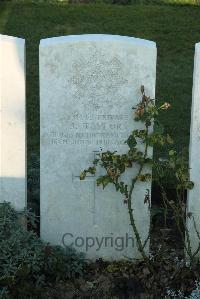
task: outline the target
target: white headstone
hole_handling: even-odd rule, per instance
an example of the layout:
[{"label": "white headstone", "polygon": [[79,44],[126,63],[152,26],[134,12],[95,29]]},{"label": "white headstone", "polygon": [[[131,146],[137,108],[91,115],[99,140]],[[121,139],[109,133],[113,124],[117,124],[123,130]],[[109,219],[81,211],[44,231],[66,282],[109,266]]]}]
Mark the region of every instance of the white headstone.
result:
[{"label": "white headstone", "polygon": [[[40,71],[41,159],[41,237],[53,244],[62,244],[63,240],[65,245],[73,244],[79,251],[86,252],[89,258],[103,257],[109,259],[120,259],[125,256],[134,257],[140,257],[137,250],[136,241],[134,245],[131,238],[133,234],[126,205],[120,196],[111,185],[104,190],[95,184],[95,177],[88,177],[82,182],[79,178],[80,172],[89,166],[98,152],[107,150],[123,152],[128,150],[124,142],[133,129],[141,126],[133,120],[133,112],[132,108],[141,99],[140,86],[145,85],[147,95],[154,97],[155,89],[156,65],[156,46],[154,42],[128,37],[105,35],[81,35],[46,39],[40,42]],[[151,189],[151,183],[143,184],[138,183],[134,192],[133,205],[137,225],[143,241],[147,238],[149,226],[149,213],[147,205],[143,205],[146,189]],[[129,182],[135,170],[131,170],[127,178]]]},{"label": "white headstone", "polygon": [[[190,159],[189,163],[190,171],[190,180],[194,182],[194,188],[189,191],[187,212],[191,212],[194,217],[196,223],[197,229],[200,233],[200,43],[197,43],[195,47],[194,69],[193,80],[192,105],[191,121],[190,140]],[[197,236],[192,217],[187,219],[188,229],[189,229],[192,251],[195,252],[198,246],[200,241]]]},{"label": "white headstone", "polygon": [[0,35],[0,105],[1,107],[0,118],[0,185],[1,189],[0,194],[0,202],[6,201],[11,203],[16,209],[22,209],[25,207],[26,197],[25,159],[26,155],[25,134],[25,42],[23,39],[2,35]]}]

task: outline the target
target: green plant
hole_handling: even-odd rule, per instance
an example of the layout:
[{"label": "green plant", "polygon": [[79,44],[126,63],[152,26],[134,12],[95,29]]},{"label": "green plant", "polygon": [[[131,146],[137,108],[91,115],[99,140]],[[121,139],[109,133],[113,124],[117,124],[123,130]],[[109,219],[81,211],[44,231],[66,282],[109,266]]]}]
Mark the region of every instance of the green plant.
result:
[{"label": "green plant", "polygon": [[17,212],[11,207],[9,203],[1,203],[0,206],[0,295],[2,299],[11,298],[17,299],[40,298],[43,288],[47,283],[56,281],[62,279],[67,279],[82,274],[85,263],[82,254],[78,254],[71,248],[64,248],[52,246],[43,242],[32,230],[27,230],[26,225],[30,226],[34,226],[37,220],[34,215],[27,211]]},{"label": "green plant", "polygon": [[[108,151],[98,154],[98,158],[93,161],[93,165],[84,171],[79,175],[81,180],[85,179],[87,173],[95,174],[98,166],[105,168],[105,174],[97,178],[97,186],[105,187],[110,184],[114,185],[117,192],[121,192],[124,202],[127,206],[130,221],[137,244],[138,249],[142,257],[146,262],[151,270],[153,271],[152,263],[145,251],[145,247],[150,236],[151,226],[150,227],[148,237],[142,242],[139,231],[136,224],[134,206],[134,196],[133,192],[135,185],[138,181],[145,182],[152,178],[151,173],[145,170],[153,168],[154,180],[160,187],[162,192],[162,198],[164,206],[163,213],[166,226],[166,222],[169,206],[172,211],[175,222],[181,237],[183,245],[191,264],[195,261],[195,257],[200,250],[200,234],[197,229],[196,223],[194,217],[191,213],[186,213],[186,204],[185,191],[193,188],[194,184],[190,181],[187,158],[183,153],[178,153],[172,148],[173,140],[168,134],[166,134],[164,128],[159,121],[160,112],[170,109],[170,104],[166,103],[157,106],[156,101],[151,99],[145,95],[144,86],[141,86],[142,99],[136,107],[134,107],[135,111],[134,115],[135,121],[139,121],[143,123],[143,129],[133,131],[128,138],[126,142],[128,146],[128,152],[120,155],[116,152],[112,152]],[[197,237],[199,241],[199,245],[195,252],[192,251],[188,228],[186,222],[187,217],[192,218]],[[173,180],[176,193],[176,198],[168,198],[164,183],[166,177]],[[132,177],[131,184],[128,184],[121,179],[122,175],[127,169],[133,167],[138,169],[137,174]],[[165,159],[157,157],[151,158],[148,154],[150,147],[163,147],[162,151],[166,155]],[[143,201],[150,206],[149,189]],[[154,130],[151,129],[154,124]],[[143,146],[141,151],[141,143]]]},{"label": "green plant", "polygon": [[117,273],[121,272],[122,274],[126,272],[126,271],[132,267],[132,262],[128,261],[123,261],[123,260],[121,261],[115,261],[110,264],[106,267],[106,271],[109,273]]},{"label": "green plant", "polygon": [[200,283],[199,281],[195,281],[195,287],[191,294],[188,296],[184,296],[183,292],[179,290],[177,291],[173,290],[169,288],[167,290],[167,294],[170,295],[170,298],[176,299],[180,298],[185,299],[199,299],[200,297]]},{"label": "green plant", "polygon": [[[162,161],[158,160],[154,162],[155,178],[162,191],[162,197],[165,208],[165,214],[166,216],[168,207],[170,207],[173,212],[174,218],[179,232],[182,239],[182,243],[184,247],[186,253],[189,258],[191,265],[195,260],[196,256],[200,250],[200,233],[198,232],[195,219],[192,213],[187,213],[186,208],[186,190],[193,189],[194,185],[192,181],[190,181],[189,174],[187,157],[184,152],[181,154],[174,150],[169,150],[166,159]],[[187,225],[187,217],[191,218],[196,232],[196,236],[199,241],[198,248],[193,252],[191,245],[189,233]],[[166,175],[173,178],[174,184],[176,191],[176,198],[168,198],[167,194],[164,187],[163,181]]]},{"label": "green plant", "polygon": [[[134,199],[133,192],[135,186],[138,181],[145,182],[151,179],[151,173],[146,172],[146,166],[149,168],[154,166],[154,160],[148,155],[149,148],[156,145],[163,146],[167,144],[172,144],[173,142],[171,138],[168,134],[164,134],[164,130],[158,119],[160,111],[167,110],[171,105],[167,103],[157,107],[155,101],[146,96],[145,93],[144,86],[141,86],[142,99],[137,106],[133,108],[135,111],[134,115],[135,121],[139,121],[143,123],[143,128],[140,130],[133,130],[126,142],[129,148],[127,153],[121,154],[114,152],[108,151],[98,154],[98,158],[93,161],[93,165],[80,174],[80,179],[83,181],[88,173],[95,174],[98,166],[99,166],[105,169],[105,175],[101,176],[97,178],[97,185],[104,188],[111,183],[115,186],[116,191],[121,193],[125,204],[127,205],[130,221],[136,240],[138,249],[142,257],[147,263],[150,269],[153,270],[151,263],[145,251],[145,247],[148,241],[150,235],[150,231],[147,238],[144,242],[142,242],[135,220],[133,204]],[[121,180],[121,176],[127,169],[134,167],[138,170],[136,175],[132,177],[130,186],[129,184]],[[144,199],[144,203],[148,204],[150,209],[149,189]],[[154,131],[151,130],[154,123]],[[143,150],[141,150],[141,144],[143,144]]]},{"label": "green plant", "polygon": [[196,281],[195,284],[195,288],[189,296],[190,297],[185,297],[185,299],[199,299],[200,297],[200,282],[198,281]]}]

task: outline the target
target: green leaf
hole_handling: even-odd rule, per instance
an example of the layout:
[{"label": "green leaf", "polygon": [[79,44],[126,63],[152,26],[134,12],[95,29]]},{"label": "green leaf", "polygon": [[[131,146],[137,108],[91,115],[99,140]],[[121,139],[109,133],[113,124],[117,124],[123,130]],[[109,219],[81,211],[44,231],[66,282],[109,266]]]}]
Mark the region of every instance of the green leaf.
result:
[{"label": "green leaf", "polygon": [[84,180],[86,176],[86,171],[83,171],[80,175],[80,180]]},{"label": "green leaf", "polygon": [[192,181],[188,181],[186,184],[186,188],[190,190],[192,190],[194,187],[194,183]]},{"label": "green leaf", "polygon": [[93,165],[97,165],[100,159],[96,159],[93,161]]},{"label": "green leaf", "polygon": [[132,135],[130,135],[127,141],[127,143],[130,149],[133,149],[137,144],[137,142],[134,136]]},{"label": "green leaf", "polygon": [[145,182],[151,180],[152,177],[151,174],[147,173],[145,174],[140,174],[142,175],[138,176],[138,180],[142,181],[140,182]]},{"label": "green leaf", "polygon": [[95,174],[96,170],[96,168],[94,167],[89,167],[87,171],[88,172],[92,174]]},{"label": "green leaf", "polygon": [[173,144],[174,142],[172,138],[168,133],[166,139],[166,140],[169,144]]},{"label": "green leaf", "polygon": [[97,181],[97,186],[99,186],[103,183],[104,177],[100,176],[102,177],[97,178],[96,183]]},{"label": "green leaf", "polygon": [[170,150],[169,152],[169,156],[174,156],[176,153],[176,151],[174,150]]},{"label": "green leaf", "polygon": [[110,183],[110,178],[106,176],[105,175],[103,182],[102,181],[103,189]]}]

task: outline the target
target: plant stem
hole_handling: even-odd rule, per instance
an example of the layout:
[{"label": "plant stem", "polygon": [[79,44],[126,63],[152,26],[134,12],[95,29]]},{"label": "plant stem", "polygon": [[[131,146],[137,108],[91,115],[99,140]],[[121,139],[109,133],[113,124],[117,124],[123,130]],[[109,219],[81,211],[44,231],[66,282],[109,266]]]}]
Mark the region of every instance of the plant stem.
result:
[{"label": "plant stem", "polygon": [[[142,256],[145,261],[146,261],[149,268],[153,273],[154,271],[154,270],[150,262],[150,261],[145,252],[144,247],[141,240],[138,230],[136,226],[135,220],[133,215],[132,200],[132,195],[134,188],[139,176],[140,176],[144,167],[144,161],[140,164],[140,166],[137,175],[133,178],[128,196],[128,209],[131,225],[136,238],[138,249]],[[144,160],[146,159],[147,155],[148,147],[148,143],[147,138],[146,138],[144,156]],[[146,137],[149,137],[148,136],[148,126],[146,126]]]}]

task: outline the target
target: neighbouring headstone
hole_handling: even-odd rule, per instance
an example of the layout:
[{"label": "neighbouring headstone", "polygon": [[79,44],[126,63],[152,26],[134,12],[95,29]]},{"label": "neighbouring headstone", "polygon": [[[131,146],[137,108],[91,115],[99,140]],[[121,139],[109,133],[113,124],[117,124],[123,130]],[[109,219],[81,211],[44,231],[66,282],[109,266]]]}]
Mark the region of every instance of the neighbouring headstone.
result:
[{"label": "neighbouring headstone", "polygon": [[[142,125],[133,120],[133,112],[132,108],[141,99],[140,86],[145,85],[146,93],[154,99],[156,71],[156,46],[154,42],[128,37],[105,35],[82,35],[53,38],[42,40],[40,44],[40,78],[41,154],[41,236],[44,240],[54,244],[72,245],[80,251],[86,252],[89,258],[121,259],[127,256],[140,258],[130,224],[127,208],[120,195],[110,186],[104,190],[96,186],[95,177],[88,176],[84,181],[80,181],[79,176],[81,171],[86,168],[101,150],[108,150],[127,151],[127,146],[124,142],[132,130]],[[149,213],[147,205],[143,205],[146,189],[151,190],[151,183],[137,183],[133,198],[133,208],[135,212],[136,223],[143,241],[148,237],[149,223]],[[129,182],[135,172],[134,168],[128,175]],[[148,154],[152,155],[152,151]]]},{"label": "neighbouring headstone", "polygon": [[[188,195],[187,212],[192,214],[190,218],[187,218],[187,223],[190,236],[191,247],[193,252],[194,253],[198,247],[200,241],[197,235],[196,228],[200,235],[200,157],[199,159],[200,151],[200,43],[197,43],[195,47],[194,69],[193,78],[192,106],[191,120],[190,141],[190,157],[189,161],[190,173],[190,180],[194,182],[194,189],[190,190]],[[194,225],[193,216],[195,221],[196,229]],[[200,257],[200,251],[198,255]]]},{"label": "neighbouring headstone", "polygon": [[26,163],[25,117],[25,42],[23,39],[2,35],[0,35],[0,104],[1,108],[0,117],[0,179],[0,185],[1,189],[0,196],[0,202],[6,201],[11,203],[16,209],[23,209],[26,204],[26,173],[25,169]]}]

